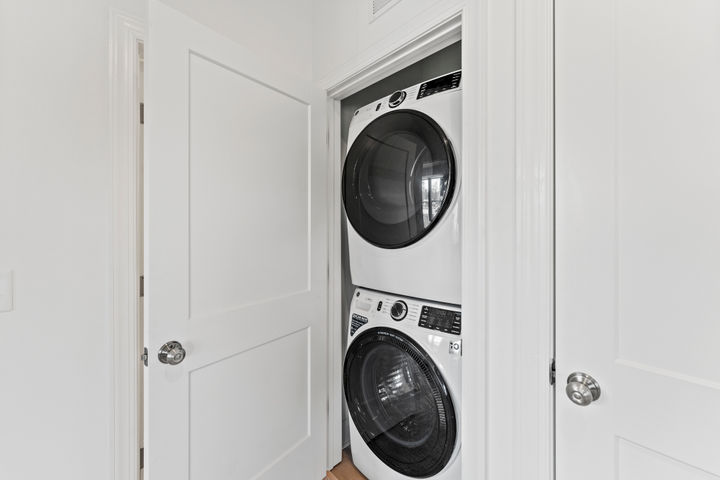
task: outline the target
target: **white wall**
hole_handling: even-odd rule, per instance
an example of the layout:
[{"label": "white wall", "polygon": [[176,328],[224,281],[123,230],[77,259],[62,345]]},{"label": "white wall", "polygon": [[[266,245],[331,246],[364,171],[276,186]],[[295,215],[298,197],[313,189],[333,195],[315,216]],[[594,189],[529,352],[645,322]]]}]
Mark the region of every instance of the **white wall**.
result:
[{"label": "white wall", "polygon": [[0,0],[0,269],[15,270],[15,310],[0,314],[0,478],[16,480],[49,478],[97,480],[111,478],[111,426],[110,247],[111,156],[109,138],[108,88],[109,8],[116,8],[138,16],[143,14],[143,0]]}]

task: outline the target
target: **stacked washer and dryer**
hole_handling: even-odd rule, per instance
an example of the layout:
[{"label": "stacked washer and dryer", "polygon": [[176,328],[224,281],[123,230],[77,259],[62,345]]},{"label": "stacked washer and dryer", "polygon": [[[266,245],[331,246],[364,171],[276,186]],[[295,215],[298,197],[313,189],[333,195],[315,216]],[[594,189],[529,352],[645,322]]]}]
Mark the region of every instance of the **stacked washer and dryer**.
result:
[{"label": "stacked washer and dryer", "polygon": [[344,368],[344,390],[350,416],[350,437],[354,464],[371,480],[405,480],[415,478],[460,480],[460,448],[462,321],[460,306],[460,217],[461,71],[456,71],[396,92],[356,111],[349,127],[348,150],[343,171],[342,188],[347,223],[348,252],[352,284],[357,286],[352,300]]}]

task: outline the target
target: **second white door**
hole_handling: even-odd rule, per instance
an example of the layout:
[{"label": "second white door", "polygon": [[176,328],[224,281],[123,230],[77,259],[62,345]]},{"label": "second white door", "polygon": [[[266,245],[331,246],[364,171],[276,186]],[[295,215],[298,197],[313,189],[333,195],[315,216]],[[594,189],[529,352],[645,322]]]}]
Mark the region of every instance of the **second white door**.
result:
[{"label": "second white door", "polygon": [[[714,0],[559,0],[556,4],[557,348],[557,480],[708,480],[720,478],[720,200],[720,3]],[[564,393],[568,376],[577,371],[591,375],[600,385],[600,397],[586,408],[576,405]]]},{"label": "second white door", "polygon": [[[157,1],[150,0],[147,47],[146,134],[146,341],[150,355],[146,381],[146,478],[153,480],[322,479],[324,475],[327,433],[327,213],[327,184],[325,95],[309,83],[282,72],[266,58],[258,58],[220,34]],[[176,365],[161,362],[157,352],[168,341],[179,340],[188,355]]]}]

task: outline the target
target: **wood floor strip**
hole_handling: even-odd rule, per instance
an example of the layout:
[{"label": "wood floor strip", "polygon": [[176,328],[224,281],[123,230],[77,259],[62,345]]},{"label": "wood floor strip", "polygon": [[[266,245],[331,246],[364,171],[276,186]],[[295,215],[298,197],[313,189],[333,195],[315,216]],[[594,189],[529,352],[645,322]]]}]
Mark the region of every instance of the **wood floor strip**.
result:
[{"label": "wood floor strip", "polygon": [[327,472],[327,480],[367,480],[367,478],[358,471],[353,464],[351,455],[348,449],[344,449],[341,463],[334,467],[331,471]]}]

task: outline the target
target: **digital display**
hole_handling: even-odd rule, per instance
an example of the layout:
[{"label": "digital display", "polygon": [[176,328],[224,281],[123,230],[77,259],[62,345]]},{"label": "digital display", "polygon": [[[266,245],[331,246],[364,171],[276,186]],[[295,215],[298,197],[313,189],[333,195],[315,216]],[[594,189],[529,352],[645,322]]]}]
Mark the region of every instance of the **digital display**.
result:
[{"label": "digital display", "polygon": [[429,316],[432,320],[432,323],[443,328],[448,328],[452,326],[454,318],[454,312],[447,310],[443,310],[432,308],[430,311]]},{"label": "digital display", "polygon": [[417,99],[420,99],[430,95],[451,89],[458,88],[459,86],[461,76],[461,72],[458,71],[442,77],[421,84],[418,94]]},{"label": "digital display", "polygon": [[418,326],[459,335],[461,332],[461,312],[449,310],[433,307],[423,306]]}]

